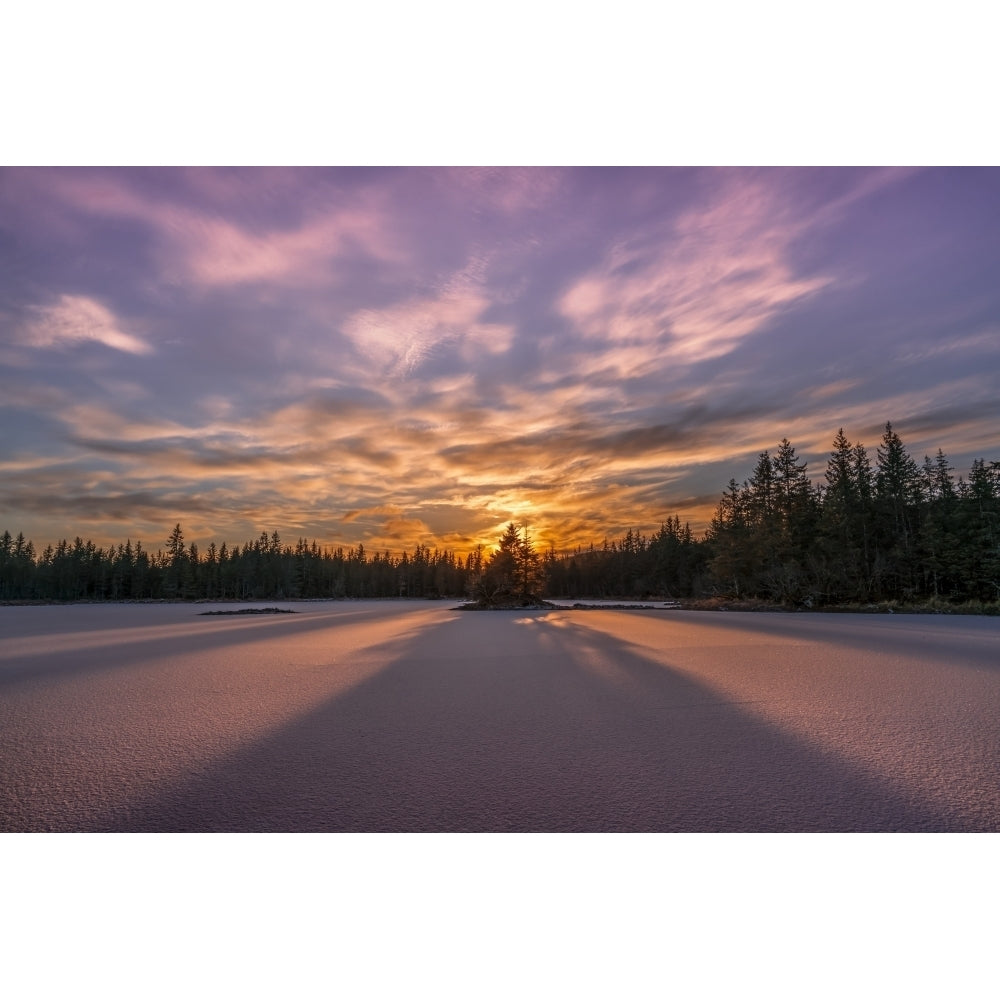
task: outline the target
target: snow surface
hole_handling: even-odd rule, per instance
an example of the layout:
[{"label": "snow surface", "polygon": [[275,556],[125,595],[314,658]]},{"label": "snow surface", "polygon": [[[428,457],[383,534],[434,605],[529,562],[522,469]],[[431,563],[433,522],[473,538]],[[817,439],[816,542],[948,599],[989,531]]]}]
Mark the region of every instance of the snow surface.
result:
[{"label": "snow surface", "polygon": [[1000,618],[723,613],[648,610],[462,612],[446,602],[359,601],[282,604],[298,614],[205,617],[219,605],[92,605],[0,608],[0,829],[7,831],[827,831],[858,830],[995,831],[1000,829]]}]

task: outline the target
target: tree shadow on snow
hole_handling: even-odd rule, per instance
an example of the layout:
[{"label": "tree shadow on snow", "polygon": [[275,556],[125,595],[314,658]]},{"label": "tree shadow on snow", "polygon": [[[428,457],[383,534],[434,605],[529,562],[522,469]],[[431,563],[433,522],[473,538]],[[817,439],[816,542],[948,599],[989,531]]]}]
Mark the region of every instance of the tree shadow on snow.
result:
[{"label": "tree shadow on snow", "polygon": [[946,831],[967,829],[969,821],[917,800],[841,757],[775,727],[689,677],[600,632],[543,626],[512,613],[483,631],[474,615],[462,615],[385,646],[386,666],[353,688],[253,742],[205,764],[204,769],[96,822],[91,829],[142,831],[690,831]]}]

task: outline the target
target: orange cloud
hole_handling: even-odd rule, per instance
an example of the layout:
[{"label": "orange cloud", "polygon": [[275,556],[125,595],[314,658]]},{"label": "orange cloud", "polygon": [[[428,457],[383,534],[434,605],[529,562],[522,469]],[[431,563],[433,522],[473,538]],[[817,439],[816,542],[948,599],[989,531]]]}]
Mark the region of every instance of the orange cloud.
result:
[{"label": "orange cloud", "polygon": [[368,508],[352,510],[347,512],[341,519],[344,523],[354,522],[362,517],[370,518],[376,515],[383,515],[393,517],[398,517],[403,514],[403,509],[395,505],[385,505],[384,504]]}]

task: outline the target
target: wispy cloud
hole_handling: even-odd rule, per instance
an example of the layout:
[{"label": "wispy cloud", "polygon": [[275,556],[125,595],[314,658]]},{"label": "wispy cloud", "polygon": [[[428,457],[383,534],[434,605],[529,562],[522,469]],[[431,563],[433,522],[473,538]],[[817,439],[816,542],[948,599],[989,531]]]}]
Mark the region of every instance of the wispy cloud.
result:
[{"label": "wispy cloud", "polygon": [[801,222],[791,217],[772,186],[732,175],[711,195],[708,204],[685,212],[678,219],[626,237],[611,248],[598,268],[573,283],[560,299],[560,311],[592,340],[655,347],[680,362],[698,362],[730,352],[740,340],[759,330],[782,309],[831,284],[831,276],[796,276],[791,257],[791,242],[801,234]]},{"label": "wispy cloud", "polygon": [[[332,196],[302,220],[243,219],[237,210],[253,204],[254,184],[243,181],[238,187],[241,203],[225,197],[227,188],[217,180],[210,183],[195,172],[198,189],[218,200],[198,206],[181,200],[183,193],[140,191],[125,178],[92,172],[77,173],[59,170],[44,175],[45,190],[77,214],[99,218],[127,220],[145,227],[152,234],[154,249],[167,280],[208,287],[249,285],[259,283],[300,288],[327,282],[338,275],[333,263],[339,258],[360,253],[384,262],[401,260],[400,246],[378,192],[361,190],[348,198]],[[257,178],[257,197],[269,192],[266,178]]]},{"label": "wispy cloud", "polygon": [[96,342],[112,349],[138,355],[152,353],[153,347],[141,338],[122,329],[122,325],[113,313],[98,301],[85,296],[62,294],[54,304],[34,307],[31,311],[31,317],[23,326],[21,332],[23,341],[34,348],[58,348],[86,342]]},{"label": "wispy cloud", "polygon": [[514,334],[513,328],[506,324],[483,322],[483,316],[492,303],[485,291],[486,259],[475,258],[461,270],[442,283],[434,294],[415,298],[380,309],[363,309],[350,316],[344,325],[344,332],[362,353],[376,363],[380,369],[397,375],[411,373],[438,347],[450,345],[460,352],[469,350],[491,354],[501,353],[510,347]]},{"label": "wispy cloud", "polygon": [[347,251],[361,251],[381,260],[398,258],[388,238],[379,213],[368,208],[331,209],[315,222],[289,229],[273,229],[255,233],[223,220],[188,220],[182,236],[174,241],[174,249],[188,278],[207,286],[245,285],[257,282],[274,283],[295,287],[311,286],[334,277],[333,262]]}]

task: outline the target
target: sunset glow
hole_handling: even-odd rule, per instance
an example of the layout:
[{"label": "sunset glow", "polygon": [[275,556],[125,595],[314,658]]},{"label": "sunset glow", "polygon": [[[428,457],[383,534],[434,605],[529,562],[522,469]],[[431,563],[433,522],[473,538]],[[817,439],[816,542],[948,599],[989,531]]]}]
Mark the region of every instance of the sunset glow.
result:
[{"label": "sunset glow", "polygon": [[757,455],[787,436],[820,478],[837,428],[873,449],[889,419],[917,458],[942,448],[960,475],[975,457],[996,458],[1000,409],[999,171],[991,169],[0,169],[0,526],[43,544],[79,534],[100,543],[140,538],[155,550],[178,521],[190,542],[240,542],[265,532],[397,553],[421,544],[467,553],[480,543],[491,547],[508,522],[527,523],[539,548],[597,544],[631,529],[651,533],[673,514],[703,530],[729,478],[745,479]]}]

